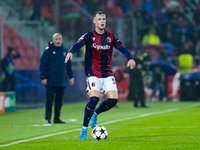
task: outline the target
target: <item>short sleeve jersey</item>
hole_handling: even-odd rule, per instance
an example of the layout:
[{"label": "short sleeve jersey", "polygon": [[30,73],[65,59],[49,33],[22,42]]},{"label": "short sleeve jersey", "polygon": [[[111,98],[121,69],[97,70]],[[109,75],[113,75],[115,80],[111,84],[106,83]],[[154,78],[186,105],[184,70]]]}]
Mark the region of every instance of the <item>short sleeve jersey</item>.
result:
[{"label": "short sleeve jersey", "polygon": [[122,46],[122,42],[118,40],[118,39],[113,33],[106,31],[102,34],[99,34],[94,30],[91,31],[83,35],[82,36],[79,40],[83,41],[84,45],[86,46],[85,59],[85,68],[86,76],[95,76],[99,78],[104,78],[110,76],[114,75],[113,74],[111,63],[111,60],[113,51],[113,47],[117,48],[117,49]]}]

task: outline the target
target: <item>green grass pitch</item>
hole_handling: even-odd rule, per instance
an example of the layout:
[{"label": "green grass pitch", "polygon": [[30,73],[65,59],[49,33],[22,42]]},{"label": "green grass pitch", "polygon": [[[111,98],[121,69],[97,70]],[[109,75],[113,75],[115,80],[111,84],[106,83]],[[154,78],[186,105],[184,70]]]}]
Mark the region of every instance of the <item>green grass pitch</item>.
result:
[{"label": "green grass pitch", "polygon": [[96,141],[92,139],[91,132],[91,128],[88,129],[88,139],[84,141],[79,140],[80,130],[82,126],[83,114],[86,103],[82,102],[83,103],[67,104],[63,105],[61,116],[61,119],[68,122],[65,124],[53,124],[49,126],[45,126],[44,115],[44,109],[36,109],[16,111],[17,112],[0,114],[0,150],[77,150],[152,150],[200,150],[200,102],[147,102],[148,108],[134,108],[132,102],[118,102],[117,107],[103,113],[98,116],[98,123],[106,127],[108,131],[108,138],[103,141]]}]

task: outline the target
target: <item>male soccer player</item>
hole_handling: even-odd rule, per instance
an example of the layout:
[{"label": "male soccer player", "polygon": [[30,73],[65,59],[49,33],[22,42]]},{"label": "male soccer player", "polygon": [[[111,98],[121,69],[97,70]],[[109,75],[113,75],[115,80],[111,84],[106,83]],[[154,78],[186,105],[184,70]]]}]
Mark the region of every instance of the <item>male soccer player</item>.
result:
[{"label": "male soccer player", "polygon": [[[95,25],[95,29],[83,35],[70,49],[66,57],[65,62],[67,63],[69,59],[72,59],[72,54],[79,50],[83,45],[86,45],[85,60],[85,71],[87,79],[87,90],[89,93],[89,100],[85,108],[84,116],[83,125],[80,136],[80,140],[87,140],[87,133],[88,125],[91,118],[91,122],[90,124],[93,129],[96,125],[97,119],[97,115],[110,109],[115,106],[118,100],[118,96],[116,84],[115,80],[111,66],[111,60],[113,51],[113,47],[117,48],[121,52],[123,53],[128,60],[127,67],[130,67],[132,70],[135,66],[135,62],[131,54],[123,45],[117,38],[114,34],[105,30],[106,24],[106,17],[105,13],[101,11],[97,11],[94,15],[93,22]],[[95,109],[100,97],[100,92],[101,88],[104,91],[107,99],[101,103],[99,107]]]}]

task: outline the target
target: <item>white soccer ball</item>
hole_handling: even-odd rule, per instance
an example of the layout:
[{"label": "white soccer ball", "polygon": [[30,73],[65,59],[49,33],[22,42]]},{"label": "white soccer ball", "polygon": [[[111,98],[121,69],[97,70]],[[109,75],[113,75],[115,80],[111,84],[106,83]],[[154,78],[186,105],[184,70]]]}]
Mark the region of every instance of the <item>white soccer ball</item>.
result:
[{"label": "white soccer ball", "polygon": [[94,140],[99,140],[97,141],[104,140],[107,138],[108,134],[108,133],[107,129],[103,126],[97,126],[94,128],[93,129],[91,133],[92,136]]}]

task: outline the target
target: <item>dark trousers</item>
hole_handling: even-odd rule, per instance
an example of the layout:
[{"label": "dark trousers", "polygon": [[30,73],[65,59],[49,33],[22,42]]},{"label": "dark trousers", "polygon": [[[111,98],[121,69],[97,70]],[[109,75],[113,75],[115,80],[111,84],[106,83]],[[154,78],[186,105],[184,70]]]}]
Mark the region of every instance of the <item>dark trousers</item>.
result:
[{"label": "dark trousers", "polygon": [[16,82],[14,74],[9,74],[11,75],[6,75],[5,79],[2,81],[2,91],[15,91],[15,86]]},{"label": "dark trousers", "polygon": [[144,93],[140,93],[142,94],[134,94],[133,100],[134,102],[134,106],[137,107],[139,102],[140,102],[141,107],[145,107],[145,98]]},{"label": "dark trousers", "polygon": [[46,105],[45,109],[46,107],[45,114],[45,119],[51,120],[52,110],[53,101],[55,102],[54,107],[54,120],[55,120],[59,119],[60,115],[60,113],[62,105],[62,101],[64,93],[64,89],[66,88],[62,87],[57,87],[47,86],[46,89],[47,89],[46,94]]}]

